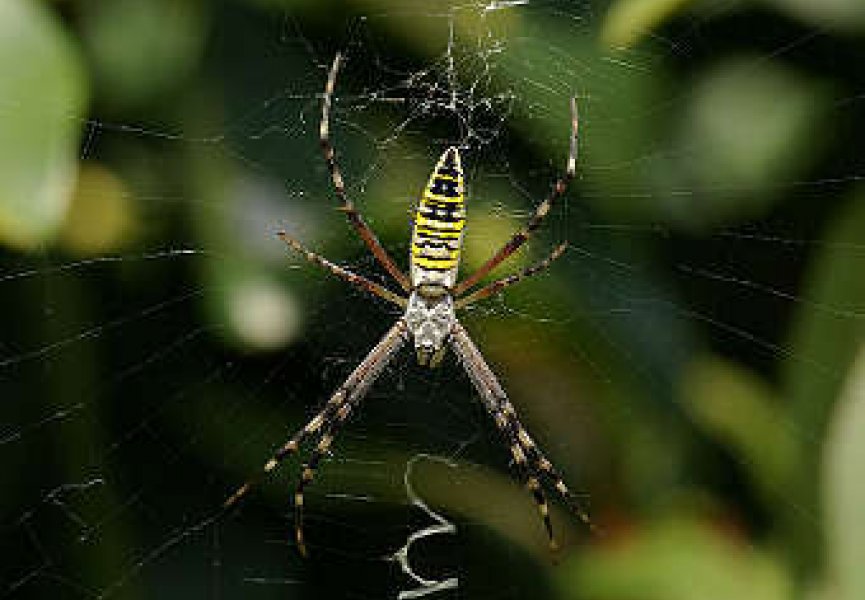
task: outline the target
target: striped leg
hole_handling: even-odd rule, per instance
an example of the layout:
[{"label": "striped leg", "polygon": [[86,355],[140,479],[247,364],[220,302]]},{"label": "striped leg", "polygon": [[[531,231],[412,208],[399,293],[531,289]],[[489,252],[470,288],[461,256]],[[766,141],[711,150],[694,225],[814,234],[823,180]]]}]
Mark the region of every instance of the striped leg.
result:
[{"label": "striped leg", "polygon": [[399,268],[355,207],[353,202],[346,194],[344,181],[338,164],[336,160],[335,151],[330,141],[330,112],[336,80],[342,60],[342,55],[337,52],[331,67],[323,95],[322,110],[322,116],[320,124],[320,145],[332,182],[334,190],[341,203],[340,211],[344,212],[350,224],[382,266],[398,283],[407,292],[411,287],[408,278]]},{"label": "striped leg", "polygon": [[[543,454],[520,422],[514,408],[500,384],[463,327],[457,323],[452,333],[451,344],[492,415],[499,414],[496,418],[498,427],[507,427],[514,437],[518,450],[511,447],[511,454],[523,456],[532,472],[540,471],[549,478],[557,492],[583,523],[587,524],[592,531],[597,531],[588,514],[568,488],[552,464]],[[503,421],[506,425],[501,424],[499,420]]]},{"label": "striped leg", "polygon": [[363,290],[373,294],[402,308],[406,308],[407,300],[376,283],[335,264],[305,247],[297,240],[290,236],[283,230],[276,233],[291,249],[300,254],[310,262],[327,270],[338,277]]},{"label": "striped leg", "polygon": [[299,552],[304,557],[308,556],[303,529],[304,490],[313,480],[320,461],[328,454],[332,443],[341,426],[345,423],[357,403],[350,401],[342,404],[336,412],[332,423],[321,437],[318,443],[303,467],[300,479],[296,487],[294,496],[295,518],[295,536]]},{"label": "striped leg", "polygon": [[564,482],[561,476],[549,460],[545,456],[520,422],[510,401],[506,397],[500,399],[504,416],[516,433],[516,438],[532,466],[547,477],[560,497],[584,524],[593,532],[597,533],[597,529],[586,510]]},{"label": "striped leg", "polygon": [[473,286],[482,278],[522,246],[540,225],[549,212],[554,201],[563,195],[575,174],[577,154],[578,116],[575,97],[570,99],[571,120],[571,133],[569,154],[565,174],[555,182],[552,189],[544,201],[539,204],[526,226],[515,234],[494,255],[475,272],[456,286],[453,291],[454,296],[458,296]]},{"label": "striped leg", "polygon": [[526,484],[534,499],[547,532],[551,549],[555,550],[557,545],[553,535],[548,506],[537,476],[539,465],[538,461],[531,462],[529,453],[520,436],[521,428],[515,418],[509,417],[505,409],[511,405],[502,403],[501,398],[506,397],[497,380],[463,327],[457,323],[452,333],[451,344],[477,390],[487,410],[493,417],[499,429],[506,437],[510,444],[510,450],[516,465],[526,476]]},{"label": "striped leg", "polygon": [[[543,453],[520,422],[514,407],[492,372],[486,364],[482,362],[480,366],[480,374],[489,387],[492,398],[513,432],[517,441],[532,467],[540,471],[548,478],[559,495],[582,522],[589,527],[590,531],[597,533],[597,528],[592,522],[590,516],[576,497],[565,484],[562,477]],[[478,358],[482,361],[482,357],[478,351]],[[468,338],[463,328],[463,334]]]},{"label": "striped leg", "polygon": [[464,308],[476,302],[497,294],[509,287],[521,281],[526,278],[542,272],[549,268],[553,262],[561,256],[567,247],[567,243],[562,243],[556,247],[548,257],[541,261],[524,269],[520,272],[492,282],[481,288],[459,299],[455,303],[455,308],[458,309]]},{"label": "striped leg", "polygon": [[[263,467],[260,475],[266,475],[277,467],[286,457],[297,452],[301,444],[308,438],[318,432],[320,428],[332,419],[335,411],[345,400],[345,383],[331,398],[327,405],[306,424],[301,430],[296,433],[280,448],[276,451]],[[238,488],[223,504],[224,509],[230,508],[234,505],[252,488],[257,480],[251,479]]]},{"label": "striped leg", "polygon": [[519,443],[510,424],[505,416],[496,406],[485,399],[484,404],[503,436],[507,441],[515,465],[521,478],[534,499],[548,538],[550,548],[553,552],[559,548],[555,538],[549,513],[549,509],[546,499],[535,470],[528,461],[525,451]]},{"label": "striped leg", "polygon": [[[328,439],[330,430],[337,423],[341,423],[347,418],[350,408],[359,404],[374,381],[407,339],[408,328],[404,320],[399,319],[331,397],[326,406],[299,431],[286,442],[264,465],[261,474],[265,475],[277,468],[284,458],[296,452],[303,441],[323,430],[326,432],[320,439],[317,450],[325,453],[332,439]],[[224,503],[223,508],[228,509],[237,503],[254,485],[255,480],[251,479],[238,488]],[[306,477],[306,470],[311,464],[304,468],[304,477]]]}]

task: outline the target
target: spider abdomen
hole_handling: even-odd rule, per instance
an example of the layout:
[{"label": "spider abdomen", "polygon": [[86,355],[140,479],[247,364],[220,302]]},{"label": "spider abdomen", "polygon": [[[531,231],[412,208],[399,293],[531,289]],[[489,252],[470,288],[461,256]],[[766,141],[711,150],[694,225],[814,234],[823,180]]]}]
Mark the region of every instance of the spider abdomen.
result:
[{"label": "spider abdomen", "polygon": [[456,281],[465,217],[463,174],[458,150],[451,146],[441,156],[425,188],[415,214],[411,253],[411,278],[413,286],[435,285],[450,289]]}]

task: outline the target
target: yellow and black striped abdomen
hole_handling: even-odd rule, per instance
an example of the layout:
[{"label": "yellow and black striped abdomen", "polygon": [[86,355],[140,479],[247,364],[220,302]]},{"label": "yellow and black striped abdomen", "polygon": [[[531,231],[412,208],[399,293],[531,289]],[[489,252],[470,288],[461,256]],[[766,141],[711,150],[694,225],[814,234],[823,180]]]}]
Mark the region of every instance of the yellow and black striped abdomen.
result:
[{"label": "yellow and black striped abdomen", "polygon": [[456,280],[465,219],[463,172],[458,151],[455,147],[450,147],[442,154],[428,182],[415,214],[411,253],[411,279],[414,287],[424,284],[439,285],[450,288],[455,284]]}]

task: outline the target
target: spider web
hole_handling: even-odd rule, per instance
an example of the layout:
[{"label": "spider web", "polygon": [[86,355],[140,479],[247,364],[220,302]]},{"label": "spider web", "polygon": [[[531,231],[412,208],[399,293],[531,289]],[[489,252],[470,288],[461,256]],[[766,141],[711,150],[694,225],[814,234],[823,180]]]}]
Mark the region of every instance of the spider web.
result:
[{"label": "spider web", "polygon": [[[835,44],[831,26],[810,27],[774,13],[744,14],[728,3],[685,9],[630,48],[617,48],[607,8],[589,2],[494,1],[455,3],[354,2],[325,17],[312,9],[230,4],[213,7],[193,79],[168,107],[111,105],[111,79],[100,84],[91,114],[68,114],[82,129],[80,165],[122,181],[122,200],[134,223],[126,242],[79,257],[75,246],[2,254],[3,338],[0,342],[0,460],[4,473],[0,597],[194,597],[485,598],[572,597],[570,573],[579,578],[603,544],[656,519],[720,523],[762,552],[767,539],[801,551],[778,566],[813,582],[821,573],[819,492],[790,474],[793,462],[814,476],[827,419],[862,333],[863,296],[836,281],[863,269],[861,161],[845,149],[845,130],[861,132],[862,80],[833,87],[815,75],[818,66],[847,58],[853,50]],[[293,547],[291,499],[301,463],[290,459],[231,512],[221,511],[223,500],[322,404],[399,314],[290,256],[272,234],[283,227],[317,252],[388,285],[338,213],[316,142],[322,90],[334,52],[347,56],[335,93],[332,133],[351,196],[400,265],[407,254],[411,206],[443,146],[459,145],[467,168],[469,218],[462,273],[477,267],[526,220],[564,167],[568,141],[568,97],[576,96],[581,120],[578,178],[533,240],[501,272],[526,266],[566,239],[570,250],[547,272],[460,316],[499,376],[526,425],[595,514],[600,540],[560,507],[552,512],[565,551],[553,561],[530,497],[510,475],[507,450],[452,357],[436,372],[415,367],[410,351],[401,352],[340,435],[307,494],[306,527],[312,558],[303,561]],[[781,129],[783,144],[811,151],[792,153],[763,141]],[[773,447],[776,459],[752,450],[757,442]],[[85,37],[88,30],[71,17],[66,26]]]}]

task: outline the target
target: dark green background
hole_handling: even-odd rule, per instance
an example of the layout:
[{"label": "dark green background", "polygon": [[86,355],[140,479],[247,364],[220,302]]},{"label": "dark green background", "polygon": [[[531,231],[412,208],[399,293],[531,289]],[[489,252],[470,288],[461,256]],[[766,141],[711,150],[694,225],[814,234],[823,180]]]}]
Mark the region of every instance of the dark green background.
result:
[{"label": "dark green background", "polygon": [[[111,2],[6,0],[0,10],[0,245],[0,597],[121,598],[385,598],[412,586],[386,558],[430,520],[408,502],[402,480],[408,460],[419,455],[411,481],[425,502],[457,524],[457,535],[432,537],[412,550],[417,567],[431,578],[460,577],[459,598],[494,598],[841,600],[865,597],[863,485],[865,376],[861,357],[865,300],[865,196],[863,176],[865,13],[856,0],[832,2],[534,2],[494,10],[482,3],[116,0]],[[333,136],[354,199],[400,263],[407,254],[410,208],[442,147],[461,143],[467,168],[469,215],[463,270],[478,266],[524,220],[565,164],[569,95],[576,94],[581,116],[579,176],[535,240],[507,265],[512,270],[538,259],[563,238],[572,246],[550,271],[465,314],[463,320],[503,381],[529,429],[589,505],[600,534],[591,534],[558,503],[552,518],[565,548],[552,558],[530,497],[509,474],[506,450],[452,357],[435,373],[415,367],[410,351],[401,354],[341,436],[306,499],[311,559],[301,560],[292,545],[290,501],[299,463],[291,462],[229,515],[220,514],[220,503],[330,394],[397,316],[393,309],[288,256],[272,233],[282,227],[338,262],[387,284],[337,211],[317,143],[320,94],[336,51],[348,56],[335,97]]]}]

